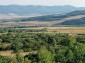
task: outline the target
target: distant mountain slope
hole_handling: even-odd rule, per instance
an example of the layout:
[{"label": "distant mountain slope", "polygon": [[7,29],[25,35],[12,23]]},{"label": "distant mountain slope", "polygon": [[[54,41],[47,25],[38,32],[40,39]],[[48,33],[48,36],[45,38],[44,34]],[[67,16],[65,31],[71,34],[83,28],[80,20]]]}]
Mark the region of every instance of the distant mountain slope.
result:
[{"label": "distant mountain slope", "polygon": [[63,14],[56,14],[50,15],[40,16],[36,17],[26,18],[21,19],[21,21],[25,21],[23,22],[28,21],[37,21],[41,22],[39,21],[44,22],[49,22],[49,25],[85,25],[85,10],[77,10],[79,11],[75,11],[68,13],[61,15]]},{"label": "distant mountain slope", "polygon": [[84,14],[85,16],[85,10],[77,10],[79,11],[74,11],[69,13],[63,14],[57,14],[47,15],[35,17],[27,18],[22,18],[18,20],[23,21],[57,21],[62,20],[67,18],[70,19],[71,17],[74,18],[79,17],[77,18],[85,17]]},{"label": "distant mountain slope", "polygon": [[80,26],[85,25],[85,16],[84,18],[76,19],[68,20],[64,22],[60,23],[60,25],[82,25]]},{"label": "distant mountain slope", "polygon": [[74,11],[66,14],[71,16],[80,15],[85,15],[85,10],[78,10]]},{"label": "distant mountain slope", "polygon": [[85,8],[83,7],[76,7],[67,5],[65,6],[41,6],[37,5],[39,6],[29,5],[24,5],[26,6],[22,5],[0,5],[0,14],[10,14],[10,13],[22,15],[25,14],[55,14],[59,13],[57,14],[62,13],[66,13],[77,10],[85,10]]},{"label": "distant mountain slope", "polygon": [[85,10],[77,10],[79,11],[74,11],[69,13],[63,14],[57,14],[47,15],[32,17],[22,16],[16,17],[18,18],[13,18],[13,17],[9,19],[0,19],[0,25],[3,25],[8,26],[6,25],[13,26],[57,26],[55,25],[60,26],[64,25],[67,26],[83,26],[84,25],[85,27]]}]

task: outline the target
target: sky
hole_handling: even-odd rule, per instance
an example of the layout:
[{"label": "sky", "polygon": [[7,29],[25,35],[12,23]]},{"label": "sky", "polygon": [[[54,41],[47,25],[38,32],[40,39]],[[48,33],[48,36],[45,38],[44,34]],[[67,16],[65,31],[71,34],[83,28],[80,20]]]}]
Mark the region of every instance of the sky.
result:
[{"label": "sky", "polygon": [[13,4],[22,5],[38,5],[51,6],[57,6],[62,5],[60,6],[65,5],[70,5],[78,7],[85,7],[85,0],[0,0],[0,5],[9,5]]}]

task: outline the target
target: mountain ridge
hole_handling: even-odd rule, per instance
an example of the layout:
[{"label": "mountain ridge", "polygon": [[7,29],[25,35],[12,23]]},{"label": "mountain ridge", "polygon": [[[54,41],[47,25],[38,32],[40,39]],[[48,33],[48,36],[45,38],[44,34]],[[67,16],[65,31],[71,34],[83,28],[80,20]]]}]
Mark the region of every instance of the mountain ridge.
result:
[{"label": "mountain ridge", "polygon": [[38,14],[36,13],[41,14],[58,14],[67,13],[78,10],[85,10],[85,7],[76,7],[68,5],[62,6],[48,6],[34,5],[0,5],[0,14],[10,14],[10,13],[22,15],[27,14]]},{"label": "mountain ridge", "polygon": [[6,25],[11,26],[64,26],[62,25],[67,26],[85,26],[85,10],[76,10],[78,11],[73,11],[69,13],[63,14],[54,14],[50,15],[36,16],[32,17],[34,16],[30,17],[26,16],[18,16],[14,15],[12,16],[8,16],[8,18],[3,17],[2,19],[0,16],[0,25],[8,26]]}]

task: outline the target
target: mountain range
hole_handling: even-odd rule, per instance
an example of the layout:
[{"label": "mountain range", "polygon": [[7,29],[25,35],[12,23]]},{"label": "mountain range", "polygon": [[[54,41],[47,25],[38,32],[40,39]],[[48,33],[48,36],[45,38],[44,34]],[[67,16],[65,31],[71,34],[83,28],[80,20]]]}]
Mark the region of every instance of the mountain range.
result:
[{"label": "mountain range", "polygon": [[67,6],[69,5],[65,6],[35,6],[31,5],[27,6],[17,5],[0,5],[0,27],[5,27],[3,26],[8,27],[6,26],[10,27],[23,26],[85,26],[85,7],[79,7]]},{"label": "mountain range", "polygon": [[14,14],[23,15],[36,14],[58,14],[67,13],[77,10],[85,10],[85,7],[76,7],[68,5],[62,6],[47,6],[33,5],[0,5],[0,14]]}]

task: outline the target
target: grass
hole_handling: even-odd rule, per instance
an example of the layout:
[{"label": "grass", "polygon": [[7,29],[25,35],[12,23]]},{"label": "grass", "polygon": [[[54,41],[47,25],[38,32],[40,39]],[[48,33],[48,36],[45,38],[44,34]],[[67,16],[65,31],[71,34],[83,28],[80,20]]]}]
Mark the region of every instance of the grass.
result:
[{"label": "grass", "polygon": [[[12,53],[14,52],[11,50],[9,51],[0,51],[0,55],[3,56],[11,57],[12,58],[16,57],[16,53]],[[26,55],[29,55],[29,53],[36,53],[36,51],[31,51],[33,52],[20,52],[20,56],[23,57]]]}]

